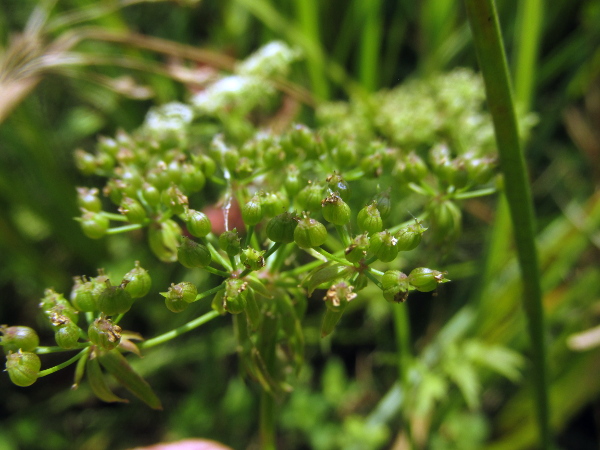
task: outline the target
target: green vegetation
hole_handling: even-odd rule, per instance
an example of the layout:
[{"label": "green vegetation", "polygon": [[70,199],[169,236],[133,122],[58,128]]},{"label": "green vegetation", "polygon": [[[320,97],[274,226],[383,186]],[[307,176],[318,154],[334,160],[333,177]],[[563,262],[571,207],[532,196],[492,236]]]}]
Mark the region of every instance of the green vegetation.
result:
[{"label": "green vegetation", "polygon": [[600,175],[597,96],[600,8],[593,0],[552,6],[525,0],[516,11],[506,2],[401,1],[295,2],[271,0],[72,2],[12,0],[0,18],[0,321],[7,372],[0,382],[0,449],[125,448],[195,437],[213,439],[235,448],[464,449],[593,448],[600,430],[585,426],[600,392],[598,322],[600,200],[594,190]]}]

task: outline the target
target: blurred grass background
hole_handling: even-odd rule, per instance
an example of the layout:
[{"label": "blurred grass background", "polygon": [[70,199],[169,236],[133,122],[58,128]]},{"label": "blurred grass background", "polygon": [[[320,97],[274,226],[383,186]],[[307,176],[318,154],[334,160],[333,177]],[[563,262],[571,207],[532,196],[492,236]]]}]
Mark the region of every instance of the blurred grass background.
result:
[{"label": "blurred grass background", "polygon": [[[458,67],[477,67],[462,2],[451,0],[329,0],[204,0],[197,2],[129,1],[126,8],[114,8],[118,2],[5,0],[0,11],[2,58],[0,86],[7,87],[17,72],[5,63],[19,33],[41,39],[23,47],[36,62],[72,33],[89,33],[97,37],[77,42],[78,64],[29,65],[17,75],[32,83],[0,122],[0,323],[36,326],[37,304],[45,287],[68,292],[73,275],[94,274],[99,266],[120,275],[138,258],[151,271],[156,292],[183,273],[177,268],[157,264],[136,236],[113,236],[101,242],[85,239],[73,217],[77,215],[74,186],[91,184],[76,172],[71,154],[76,147],[90,148],[98,135],[138,127],[150,105],[186,97],[186,87],[165,73],[179,60],[132,44],[111,42],[99,33],[136,32],[211,51],[197,62],[226,69],[218,54],[240,59],[270,39],[281,39],[301,48],[306,56],[290,79],[309,89],[317,100],[337,100],[392,87],[407,79],[426,76]],[[600,347],[578,352],[568,346],[568,337],[600,323],[600,198],[597,193],[600,173],[600,3],[593,0],[575,2],[503,1],[497,3],[519,107],[538,113],[539,121],[525,146],[536,204],[545,305],[548,314],[552,425],[560,447],[576,449],[598,448],[600,437]],[[238,378],[232,338],[226,325],[211,322],[199,332],[163,346],[137,363],[166,404],[163,412],[154,412],[135,402],[126,406],[100,404],[85,387],[69,392],[73,372],[65,370],[24,389],[11,386],[6,378],[0,384],[0,449],[122,448],[191,436],[211,437],[237,448],[247,448],[256,439],[257,390]],[[385,307],[362,304],[330,342],[318,342],[318,316],[307,318],[307,366],[299,385],[282,410],[280,448],[407,448],[397,415],[402,400],[395,397],[393,324]],[[488,200],[468,202],[465,232],[456,255],[446,256],[453,281],[436,298],[409,303],[415,351],[434,380],[441,367],[451,363],[467,371],[459,352],[472,342],[506,346],[523,353],[528,345],[518,299],[520,288],[505,204]],[[457,449],[478,448],[510,449],[535,448],[535,421],[528,379],[509,381],[477,366],[478,404],[466,405],[458,388],[444,390],[440,407],[425,417],[413,417],[414,440],[423,448]],[[162,302],[150,302],[127,315],[138,331],[157,334],[187,321],[197,312],[191,308],[178,316],[166,315]],[[422,260],[431,263],[441,256],[429,247]],[[300,118],[311,123],[311,110],[304,110]],[[123,67],[141,62],[147,71]],[[134,78],[134,84],[115,83],[126,76]],[[50,11],[47,21],[41,21],[43,9]]]}]

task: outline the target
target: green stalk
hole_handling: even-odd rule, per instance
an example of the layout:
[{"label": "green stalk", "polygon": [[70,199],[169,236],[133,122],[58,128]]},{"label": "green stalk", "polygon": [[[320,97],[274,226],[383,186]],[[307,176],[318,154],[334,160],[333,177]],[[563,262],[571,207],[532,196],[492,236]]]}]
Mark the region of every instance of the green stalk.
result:
[{"label": "green stalk", "polygon": [[382,18],[380,17],[381,7],[381,0],[371,0],[371,1],[358,3],[360,13],[360,17],[364,18],[359,49],[359,78],[363,87],[370,92],[374,92],[379,86],[379,82],[378,77],[381,65],[379,59],[382,31]]},{"label": "green stalk", "polygon": [[[403,392],[410,392],[409,369],[412,357],[410,340],[411,336],[410,323],[406,304],[392,304],[394,327],[396,341],[396,350],[398,366],[398,374],[399,382],[402,388]],[[412,437],[410,417],[410,413],[404,406],[401,410],[402,418],[408,439],[411,443],[411,448],[414,448],[414,444],[412,441]]]},{"label": "green stalk", "polygon": [[260,437],[261,449],[266,450],[276,450],[275,439],[275,399],[272,394],[263,389],[262,388],[260,399]]},{"label": "green stalk", "polygon": [[499,153],[501,170],[504,176],[505,191],[509,206],[523,283],[523,304],[528,322],[528,330],[532,347],[533,371],[533,381],[540,439],[539,448],[550,448],[550,440],[547,367],[544,337],[544,316],[537,253],[535,242],[533,202],[525,165],[512,98],[507,65],[495,6],[492,0],[465,0],[467,14],[473,35],[475,48],[485,83],[487,101],[493,120],[496,140]]}]

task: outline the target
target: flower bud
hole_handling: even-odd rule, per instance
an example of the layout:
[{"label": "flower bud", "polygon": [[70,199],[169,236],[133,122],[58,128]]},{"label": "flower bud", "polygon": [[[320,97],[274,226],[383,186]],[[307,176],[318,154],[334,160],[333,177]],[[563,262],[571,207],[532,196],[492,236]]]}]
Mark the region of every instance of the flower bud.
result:
[{"label": "flower bud", "polygon": [[70,299],[72,304],[78,311],[87,312],[92,312],[97,309],[96,302],[96,296],[94,292],[94,285],[91,281],[87,281],[82,277],[76,277],[74,285],[71,292]]},{"label": "flower bud", "polygon": [[274,242],[289,243],[294,241],[294,232],[298,224],[298,218],[293,214],[285,211],[284,213],[276,216],[269,221],[266,228],[266,234],[269,239]]},{"label": "flower bud", "polygon": [[220,235],[218,240],[220,248],[228,254],[228,256],[232,257],[239,254],[241,250],[241,240],[236,228],[232,229],[234,230],[226,231]]},{"label": "flower bud", "polygon": [[94,188],[89,189],[82,187],[77,187],[77,201],[79,207],[88,211],[96,213],[100,212],[102,208],[102,203],[98,196],[98,189]]},{"label": "flower bud", "polygon": [[231,314],[238,314],[244,311],[247,305],[248,283],[236,278],[231,278],[227,280],[224,295],[224,309]]},{"label": "flower bud", "polygon": [[196,237],[204,237],[208,235],[211,231],[211,223],[207,216],[202,212],[191,209],[189,209],[184,219],[188,230],[190,234]]},{"label": "flower bud", "polygon": [[182,167],[181,184],[184,190],[188,193],[193,193],[201,191],[204,187],[206,183],[206,178],[203,172],[198,168],[190,164],[183,164]]},{"label": "flower bud", "polygon": [[337,193],[339,197],[345,201],[349,199],[351,194],[351,190],[349,184],[338,174],[334,174],[327,177],[326,181],[330,190],[331,191]]},{"label": "flower bud", "polygon": [[383,274],[381,281],[384,297],[388,302],[403,302],[407,299],[409,290],[408,278],[407,275],[397,270],[388,270]]},{"label": "flower bud", "polygon": [[334,312],[340,312],[344,310],[349,302],[356,298],[357,294],[353,292],[354,287],[343,281],[333,285],[328,289],[327,293],[323,299],[325,301],[327,309]]},{"label": "flower bud", "polygon": [[353,241],[345,250],[345,255],[347,260],[353,263],[358,262],[365,257],[370,244],[368,235],[366,233],[356,236]]},{"label": "flower bud", "polygon": [[316,220],[308,217],[299,220],[298,225],[294,231],[294,240],[300,248],[312,248],[321,246],[326,240],[328,234],[325,226]]},{"label": "flower bud", "polygon": [[11,353],[7,356],[6,369],[13,384],[23,387],[32,385],[37,379],[41,366],[41,362],[39,358],[35,353],[27,352],[23,352],[19,350],[15,353]]},{"label": "flower bud", "polygon": [[182,238],[182,244],[179,246],[177,255],[179,263],[188,268],[197,268],[195,267],[204,268],[210,264],[212,259],[210,251],[207,247],[192,240],[184,236]]},{"label": "flower bud", "polygon": [[391,262],[397,257],[398,253],[397,239],[387,230],[371,235],[370,240],[370,250],[381,262]]},{"label": "flower bud", "polygon": [[242,251],[240,258],[241,261],[247,269],[252,270],[259,270],[265,266],[265,261],[263,256],[265,252],[263,251],[258,251],[251,247],[248,247]]},{"label": "flower bud", "polygon": [[376,202],[374,202],[360,210],[357,216],[357,223],[360,230],[369,234],[370,235],[382,231],[383,227],[383,222],[379,210],[377,209]]},{"label": "flower bud", "polygon": [[310,183],[306,186],[298,193],[297,200],[298,203],[304,211],[316,211],[321,209],[321,202],[323,198],[324,194],[324,189],[322,185],[318,183],[312,183],[308,182]]},{"label": "flower bud", "polygon": [[435,290],[438,284],[450,281],[444,277],[444,273],[439,271],[421,267],[412,270],[408,277],[408,280],[411,286],[422,292],[427,292]]},{"label": "flower bud", "polygon": [[242,208],[242,216],[244,223],[248,226],[252,226],[256,225],[261,222],[264,216],[264,213],[262,209],[260,196],[254,195]]},{"label": "flower bud", "polygon": [[130,223],[138,224],[143,222],[147,217],[146,211],[142,205],[136,200],[132,198],[128,197],[123,197],[121,204],[118,210],[121,214],[125,215]]},{"label": "flower bud", "polygon": [[65,349],[71,349],[76,347],[79,339],[79,333],[80,329],[77,325],[70,321],[66,323],[58,326],[58,328],[55,332],[55,340],[58,346]]},{"label": "flower bud", "polygon": [[100,213],[93,212],[84,210],[84,211],[80,220],[82,230],[86,236],[92,239],[99,239],[103,237],[106,233],[109,227],[109,219]]},{"label": "flower bud", "polygon": [[323,217],[329,222],[341,226],[346,225],[350,220],[351,210],[347,203],[344,202],[338,192],[333,192],[322,201],[322,209]]},{"label": "flower bud", "polygon": [[428,229],[423,227],[421,222],[415,219],[415,223],[407,226],[399,230],[394,236],[397,240],[397,243],[399,251],[408,251],[412,250],[418,246],[421,241],[422,233]]},{"label": "flower bud", "polygon": [[1,335],[0,342],[5,353],[16,352],[20,350],[24,352],[30,352],[35,350],[39,344],[39,338],[35,330],[26,326],[10,326],[12,327],[0,326],[0,332]]},{"label": "flower bud", "polygon": [[139,261],[135,261],[135,265],[133,269],[128,272],[124,277],[124,281],[128,281],[124,289],[130,294],[133,299],[141,298],[147,295],[151,287],[151,278],[148,273],[148,271],[142,268]]},{"label": "flower bud", "polygon": [[125,289],[127,282],[125,282],[118,286],[112,286],[107,279],[105,290],[99,295],[97,303],[98,309],[103,313],[108,316],[126,313],[131,307],[133,303],[133,298]]},{"label": "flower bud", "polygon": [[88,337],[90,341],[93,344],[103,349],[108,350],[114,349],[119,345],[121,338],[121,327],[114,323],[108,318],[102,316],[96,319],[88,328]]}]

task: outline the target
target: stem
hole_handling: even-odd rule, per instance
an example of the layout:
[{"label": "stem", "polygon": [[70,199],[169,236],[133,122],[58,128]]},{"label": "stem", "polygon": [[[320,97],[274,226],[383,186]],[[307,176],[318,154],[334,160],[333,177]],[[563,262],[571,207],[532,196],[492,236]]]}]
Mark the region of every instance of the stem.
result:
[{"label": "stem", "polygon": [[209,271],[207,272],[226,278],[228,278],[232,275],[228,272],[222,271],[209,266],[208,266],[203,269],[207,271]]},{"label": "stem", "polygon": [[129,224],[131,225],[120,226],[122,227],[111,228],[106,231],[107,236],[108,235],[112,235],[122,233],[139,229],[143,228],[146,225],[142,224]]},{"label": "stem", "polygon": [[383,288],[381,282],[369,271],[364,271],[365,275],[375,284],[381,289],[383,290]]},{"label": "stem", "polygon": [[43,370],[38,373],[38,378],[46,376],[56,372],[76,362],[83,356],[87,354],[86,348],[76,355],[64,362],[48,369]]},{"label": "stem", "polygon": [[116,214],[103,211],[102,210],[99,214],[109,219],[110,220],[116,221],[127,222],[128,220],[126,217],[120,214]]},{"label": "stem", "polygon": [[[409,369],[412,358],[410,341],[411,337],[410,323],[406,304],[392,304],[395,336],[396,340],[396,351],[398,358],[398,376],[401,387],[404,392],[410,392]],[[412,441],[411,423],[408,411],[404,407],[400,410],[409,441]],[[411,447],[414,448],[414,443]]]},{"label": "stem", "polygon": [[89,346],[91,344],[87,343],[78,343],[76,348],[67,349],[57,346],[45,346],[37,347],[34,352],[37,354],[45,354],[62,352],[71,351],[79,349],[83,349]]},{"label": "stem", "polygon": [[261,443],[260,448],[263,450],[276,450],[275,441],[275,398],[269,393],[264,388],[261,392],[260,401],[260,441]]},{"label": "stem", "polygon": [[341,264],[350,266],[353,264],[350,264],[348,260],[343,259],[332,254],[325,250],[321,247],[316,247],[312,249],[318,253],[319,253],[327,258],[327,259],[335,261]]},{"label": "stem", "polygon": [[457,200],[461,200],[474,198],[481,197],[493,194],[497,192],[497,188],[485,188],[487,189],[482,189],[474,191],[467,192],[455,194],[451,197]]},{"label": "stem", "polygon": [[513,105],[507,67],[496,10],[492,0],[465,0],[466,8],[474,39],[475,48],[485,83],[488,106],[491,112],[500,159],[500,166],[505,179],[504,185],[511,215],[523,285],[523,304],[528,321],[528,330],[532,347],[533,369],[533,385],[540,438],[538,447],[546,449],[550,447],[550,440],[547,364],[544,340],[544,315],[534,228],[534,215],[532,198]]},{"label": "stem", "polygon": [[263,256],[264,259],[266,259],[278,249],[282,244],[281,242],[277,242],[272,245]]},{"label": "stem", "polygon": [[336,225],[335,227],[341,239],[343,244],[346,248],[350,245],[351,241],[351,239],[347,229],[346,226],[344,226]]},{"label": "stem", "polygon": [[195,302],[196,302],[211,295],[216,293],[223,288],[223,284],[221,284],[217,286],[197,295],[194,301]]},{"label": "stem", "polygon": [[149,348],[164,343],[192,330],[214,319],[220,315],[217,311],[211,311],[175,329],[151,339],[145,341],[137,345],[140,348]]}]

